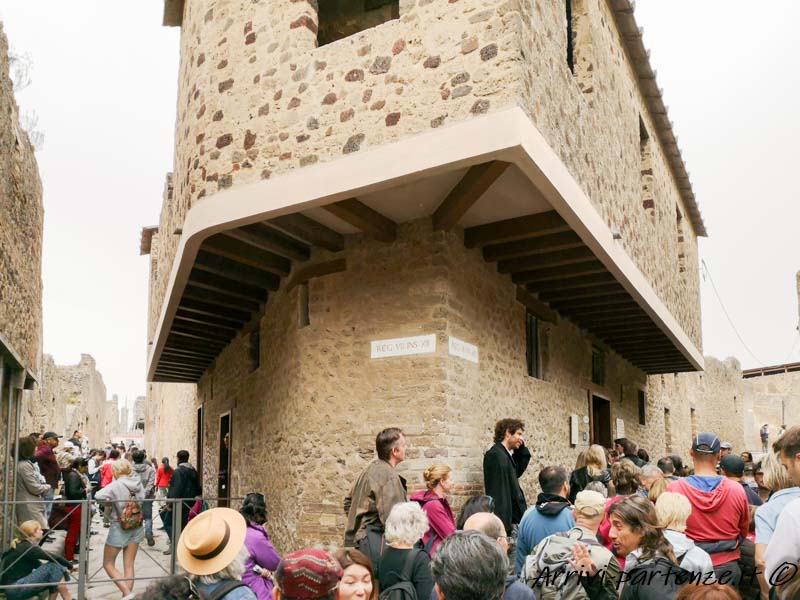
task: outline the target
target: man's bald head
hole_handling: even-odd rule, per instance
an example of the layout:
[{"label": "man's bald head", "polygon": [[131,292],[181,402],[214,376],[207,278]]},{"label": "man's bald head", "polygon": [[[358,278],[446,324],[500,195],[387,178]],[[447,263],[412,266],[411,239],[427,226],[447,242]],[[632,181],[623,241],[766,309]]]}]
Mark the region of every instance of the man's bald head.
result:
[{"label": "man's bald head", "polygon": [[500,538],[504,538],[506,534],[505,528],[500,518],[495,514],[487,512],[480,512],[472,515],[467,519],[464,525],[464,530],[476,530],[482,532],[490,538],[496,540]]}]

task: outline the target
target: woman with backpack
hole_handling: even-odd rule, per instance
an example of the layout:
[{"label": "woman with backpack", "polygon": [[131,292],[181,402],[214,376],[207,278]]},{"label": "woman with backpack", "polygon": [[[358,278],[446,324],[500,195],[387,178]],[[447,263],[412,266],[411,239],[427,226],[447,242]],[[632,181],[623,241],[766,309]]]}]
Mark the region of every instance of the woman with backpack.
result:
[{"label": "woman with backpack", "polygon": [[456,530],[454,515],[446,497],[452,491],[451,469],[448,465],[439,464],[432,466],[425,470],[423,475],[427,489],[414,493],[410,499],[420,504],[428,519],[429,529],[422,538],[422,543],[428,554],[432,559],[439,544]]},{"label": "woman with backpack", "polygon": [[612,480],[611,474],[607,467],[607,460],[604,447],[593,443],[583,454],[584,460],[584,465],[575,469],[571,474],[569,483],[570,487],[569,498],[570,502],[574,504],[577,494],[585,489],[588,484],[593,481],[598,481],[607,487]]},{"label": "woman with backpack", "polygon": [[[145,537],[143,522],[142,504],[145,494],[140,478],[134,473],[130,463],[124,459],[118,459],[111,464],[114,480],[95,494],[95,499],[107,502],[105,510],[110,522],[110,527],[104,548],[103,565],[106,572],[123,594],[123,600],[135,597],[132,593],[133,581],[125,581],[134,577],[134,564],[139,545]],[[121,550],[123,554],[124,578],[114,564]]]},{"label": "woman with backpack", "polygon": [[385,527],[385,538],[389,545],[384,550],[377,569],[380,589],[380,600],[429,600],[434,584],[428,554],[416,545],[429,528],[428,519],[418,502],[403,502],[394,505],[387,519]]}]

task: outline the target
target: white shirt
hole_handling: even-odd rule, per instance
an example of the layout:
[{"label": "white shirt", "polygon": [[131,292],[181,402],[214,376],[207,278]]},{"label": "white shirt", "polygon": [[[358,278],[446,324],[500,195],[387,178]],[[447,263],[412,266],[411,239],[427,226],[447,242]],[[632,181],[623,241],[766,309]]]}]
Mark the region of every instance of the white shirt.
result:
[{"label": "white shirt", "polygon": [[800,559],[800,499],[795,499],[786,505],[779,515],[775,529],[779,534],[772,536],[767,547],[765,558],[765,578],[772,583],[785,583],[780,576],[787,578],[795,571],[794,567],[787,567],[786,562],[796,566]]}]

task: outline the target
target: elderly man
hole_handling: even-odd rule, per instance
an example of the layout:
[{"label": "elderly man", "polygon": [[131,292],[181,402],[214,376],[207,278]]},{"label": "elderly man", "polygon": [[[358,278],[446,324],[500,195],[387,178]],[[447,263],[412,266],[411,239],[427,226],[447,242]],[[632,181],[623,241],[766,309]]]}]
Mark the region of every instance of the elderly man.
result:
[{"label": "elderly man", "polygon": [[438,600],[499,600],[503,597],[508,566],[508,559],[496,541],[477,531],[461,531],[453,534],[444,540],[437,550],[432,563],[432,571]]},{"label": "elderly man", "polygon": [[[495,514],[484,512],[474,514],[467,519],[464,525],[464,531],[477,531],[496,541],[504,553],[507,555],[509,546],[506,530],[501,520]],[[503,600],[535,600],[535,596],[532,590],[524,584],[515,576],[511,575],[506,578]],[[438,596],[435,587],[429,600],[437,600]]]},{"label": "elderly man", "polygon": [[664,478],[664,473],[659,467],[648,463],[641,468],[640,480],[645,493],[645,497],[649,496],[650,489],[655,481]]},{"label": "elderly man", "polygon": [[[521,577],[524,582],[536,592],[537,597],[589,598],[602,597],[616,597],[617,586],[620,575],[620,565],[611,552],[597,541],[597,532],[605,514],[605,499],[600,493],[588,490],[577,493],[574,511],[575,527],[570,530],[553,534],[543,539],[525,560]],[[583,581],[574,569],[572,557],[576,546],[585,547],[592,562],[603,576]]]}]

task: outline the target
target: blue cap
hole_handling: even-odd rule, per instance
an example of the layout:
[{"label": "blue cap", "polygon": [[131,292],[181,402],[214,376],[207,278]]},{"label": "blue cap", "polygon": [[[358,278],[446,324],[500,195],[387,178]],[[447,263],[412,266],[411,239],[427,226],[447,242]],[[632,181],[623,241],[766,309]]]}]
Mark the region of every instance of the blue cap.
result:
[{"label": "blue cap", "polygon": [[693,440],[692,451],[708,454],[717,454],[720,450],[720,441],[718,436],[711,432],[701,432]]}]

